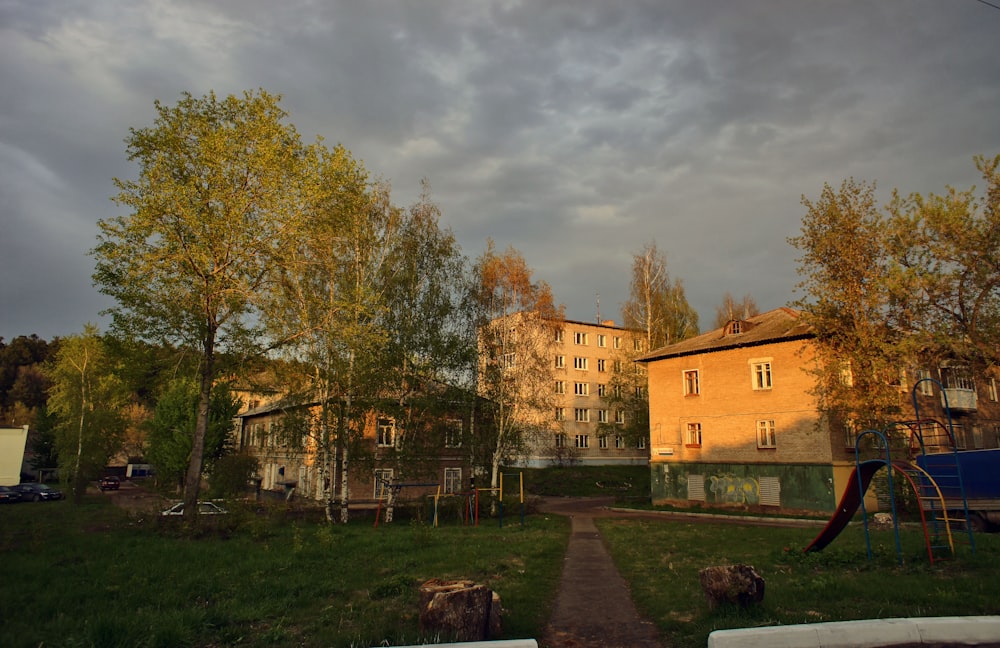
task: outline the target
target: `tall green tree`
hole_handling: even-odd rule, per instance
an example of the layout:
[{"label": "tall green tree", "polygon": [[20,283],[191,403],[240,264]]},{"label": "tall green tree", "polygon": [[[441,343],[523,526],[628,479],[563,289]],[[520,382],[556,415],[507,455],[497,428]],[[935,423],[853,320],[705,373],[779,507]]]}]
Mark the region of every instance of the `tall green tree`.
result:
[{"label": "tall green tree", "polygon": [[650,242],[633,255],[632,274],[628,299],[622,308],[625,327],[637,332],[644,337],[644,347],[647,351],[678,342],[698,334],[698,314],[687,302],[681,279],[672,279],[669,273],[665,256],[660,252],[654,242]]},{"label": "tall green tree", "polygon": [[849,423],[863,429],[869,428],[882,429],[887,422],[897,417],[900,401],[898,385],[901,347],[900,315],[906,311],[897,307],[892,281],[893,263],[887,249],[886,225],[875,199],[875,185],[851,180],[843,182],[838,190],[826,184],[817,200],[801,198],[806,210],[800,235],[788,241],[803,254],[799,259],[800,290],[805,294],[794,305],[803,311],[803,320],[815,330],[818,362],[815,370],[820,407],[838,424]]},{"label": "tall green tree", "polygon": [[[198,413],[199,385],[194,378],[177,378],[170,382],[158,401],[152,417],[147,424],[149,432],[147,440],[146,459],[156,467],[158,476],[173,481],[179,488],[183,486],[191,453]],[[225,382],[217,382],[213,387],[210,406],[210,413],[204,448],[206,471],[211,474],[216,462],[223,457],[232,453],[232,421],[240,407],[240,402],[232,396]]]},{"label": "tall green tree", "polygon": [[469,305],[469,313],[474,313],[479,332],[478,393],[484,400],[492,426],[482,426],[479,446],[482,452],[480,459],[490,476],[491,487],[498,487],[500,468],[504,462],[517,457],[546,436],[551,437],[558,425],[553,416],[556,400],[553,388],[556,333],[564,327],[564,308],[555,302],[548,283],[532,280],[533,272],[519,252],[512,247],[499,254],[490,240],[487,248],[477,261],[473,270],[472,300]]},{"label": "tall green tree", "polygon": [[127,403],[126,393],[116,375],[96,326],[88,324],[82,334],[64,338],[56,355],[47,372],[52,384],[47,408],[58,418],[55,441],[61,475],[73,485],[74,501],[80,503],[88,481],[107,465],[108,458],[120,448],[120,436],[124,428],[122,410]]},{"label": "tall green tree", "polygon": [[235,351],[252,346],[259,338],[254,330],[261,297],[267,293],[271,274],[281,253],[296,243],[304,199],[302,164],[305,157],[298,133],[286,120],[278,98],[263,91],[218,99],[213,92],[200,98],[185,94],[173,107],[155,102],[156,118],[152,127],[132,129],[126,141],[129,160],[139,164],[137,180],[114,180],[119,190],[115,202],[131,213],[100,221],[94,280],[100,290],[118,302],[111,310],[114,328],[119,335],[166,343],[195,352],[200,359],[198,412],[184,488],[185,513],[195,519],[210,412],[211,389],[217,375],[217,353],[222,349]]},{"label": "tall green tree", "polygon": [[945,194],[913,195],[904,198],[896,192],[889,206],[888,247],[898,269],[892,286],[899,302],[904,302],[910,343],[924,349],[935,348],[944,357],[958,360],[980,369],[1000,366],[1000,159],[1000,155],[992,158],[976,157],[975,163],[986,185],[980,194],[975,187],[961,191],[949,187]]}]

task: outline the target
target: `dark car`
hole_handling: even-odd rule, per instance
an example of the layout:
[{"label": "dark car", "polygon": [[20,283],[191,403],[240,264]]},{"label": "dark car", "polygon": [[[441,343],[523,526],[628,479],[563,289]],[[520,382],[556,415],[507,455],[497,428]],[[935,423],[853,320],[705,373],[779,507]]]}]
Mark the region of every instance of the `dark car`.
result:
[{"label": "dark car", "polygon": [[21,500],[21,495],[11,487],[4,486],[0,486],[0,503],[13,503]]},{"label": "dark car", "polygon": [[115,476],[106,476],[101,479],[98,484],[100,491],[109,490],[118,490],[120,486],[120,481],[119,477]]},{"label": "dark car", "polygon": [[60,490],[52,488],[45,484],[37,483],[22,483],[12,488],[20,494],[22,500],[31,501],[56,500],[62,499],[63,495]]}]

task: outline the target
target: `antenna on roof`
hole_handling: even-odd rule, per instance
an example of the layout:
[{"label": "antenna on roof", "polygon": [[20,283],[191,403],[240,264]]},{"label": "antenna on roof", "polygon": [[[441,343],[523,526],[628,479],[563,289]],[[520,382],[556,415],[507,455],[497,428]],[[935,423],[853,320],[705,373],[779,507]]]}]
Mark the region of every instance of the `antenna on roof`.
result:
[{"label": "antenna on roof", "polygon": [[600,310],[600,297],[599,293],[595,293],[596,299],[596,308],[597,324],[601,324],[602,322]]}]

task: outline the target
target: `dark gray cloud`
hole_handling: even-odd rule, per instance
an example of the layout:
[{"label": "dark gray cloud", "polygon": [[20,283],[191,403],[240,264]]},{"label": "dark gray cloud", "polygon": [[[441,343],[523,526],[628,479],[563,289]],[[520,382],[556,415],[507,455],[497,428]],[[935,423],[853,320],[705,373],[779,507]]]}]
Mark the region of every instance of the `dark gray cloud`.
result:
[{"label": "dark gray cloud", "polygon": [[1000,153],[1000,63],[997,44],[1000,12],[974,0],[871,3],[856,1],[691,2],[517,1],[329,2],[250,0],[103,0],[50,3],[15,0],[0,5],[0,254],[0,336],[72,334],[109,305],[90,284],[97,220],[115,215],[113,178],[135,174],[123,151],[128,128],[151,124],[155,99],[171,104],[183,92],[228,94],[258,88],[281,94],[291,120],[307,138],[343,143],[376,174],[391,180],[398,203],[415,200],[421,178],[429,179],[444,216],[469,256],[479,255],[488,239],[518,248],[577,320],[602,316],[615,318],[627,294],[631,253],[655,239],[703,320],[710,320],[724,293],[750,294],[766,309],[794,299],[796,253],[785,240],[797,233],[803,212],[799,199],[850,176],[878,182],[881,192],[941,192],[947,183],[963,187],[976,183],[973,155]]}]

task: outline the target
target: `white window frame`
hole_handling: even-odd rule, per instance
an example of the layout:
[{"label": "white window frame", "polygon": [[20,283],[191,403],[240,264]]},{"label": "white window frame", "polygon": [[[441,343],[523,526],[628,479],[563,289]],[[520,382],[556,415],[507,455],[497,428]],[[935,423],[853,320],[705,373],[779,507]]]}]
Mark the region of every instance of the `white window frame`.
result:
[{"label": "white window frame", "polygon": [[754,391],[770,391],[773,387],[773,375],[772,358],[758,358],[749,360],[751,375],[752,387]]},{"label": "white window frame", "polygon": [[770,419],[756,420],[757,440],[757,449],[774,449],[777,447],[776,442],[775,421]]},{"label": "white window frame", "polygon": [[589,434],[575,434],[575,448],[580,449],[585,449],[589,448]]},{"label": "white window frame", "polygon": [[557,433],[554,440],[554,444],[556,448],[562,448],[566,447],[567,434],[563,433]]},{"label": "white window frame", "polygon": [[561,380],[557,380],[555,383],[554,392],[561,395],[565,393],[565,382]]},{"label": "white window frame", "polygon": [[579,396],[589,396],[589,383],[585,382],[574,382],[574,395]]},{"label": "white window frame", "polygon": [[921,395],[928,396],[933,396],[933,384],[931,371],[926,369],[918,369],[917,372],[918,390]]},{"label": "white window frame", "polygon": [[602,334],[598,334],[597,337],[597,346],[601,348],[607,347],[606,346],[606,335]]},{"label": "white window frame", "polygon": [[587,332],[574,332],[574,344],[579,345],[584,345],[584,346],[589,344],[588,340],[589,340]]},{"label": "white window frame", "polygon": [[462,489],[462,469],[459,467],[446,467],[444,470],[444,493],[449,494],[459,493]]},{"label": "white window frame", "polygon": [[590,423],[590,410],[587,408],[574,408],[574,418],[575,422],[582,423]]},{"label": "white window frame", "polygon": [[563,329],[560,328],[555,331],[555,342],[560,343],[564,341],[564,333]]},{"label": "white window frame", "polygon": [[634,351],[641,352],[643,349],[642,340],[638,338],[636,338],[633,342]]},{"label": "white window frame", "polygon": [[988,397],[991,402],[998,402],[998,393],[997,386],[995,378],[991,377],[987,386]]},{"label": "white window frame", "polygon": [[614,423],[620,425],[625,425],[625,414],[624,410],[620,409],[615,409],[615,418]]},{"label": "white window frame", "polygon": [[642,450],[646,448],[646,438],[644,437],[638,437],[636,445],[636,449]]},{"label": "white window frame", "polygon": [[606,435],[601,435],[598,437],[599,443],[599,449],[608,449],[609,445],[608,436]]},{"label": "white window frame", "polygon": [[606,370],[606,360],[602,358],[598,359],[597,360],[597,371],[600,372],[605,372]]},{"label": "white window frame", "polygon": [[613,348],[617,350],[621,348],[622,337],[618,336],[614,336],[613,339]]},{"label": "white window frame", "polygon": [[608,423],[608,413],[606,409],[597,409],[597,423]]},{"label": "white window frame", "polygon": [[702,445],[703,437],[702,427],[700,422],[690,422],[686,424],[685,445],[690,446],[695,446],[699,447]]},{"label": "white window frame", "polygon": [[588,357],[574,356],[574,369],[579,370],[585,371],[589,369]]},{"label": "white window frame", "polygon": [[506,370],[507,369],[511,369],[516,367],[516,352],[508,352],[502,354],[501,359],[501,368]]},{"label": "white window frame", "polygon": [[373,497],[377,500],[384,500],[388,499],[389,493],[389,486],[393,480],[394,472],[392,468],[377,468],[374,470],[373,483]]},{"label": "white window frame", "polygon": [[700,395],[700,369],[687,369],[682,371],[682,378],[683,392],[685,396],[695,396]]},{"label": "white window frame", "polygon": [[555,407],[555,421],[565,421],[565,408],[561,407]]},{"label": "white window frame", "polygon": [[380,417],[376,419],[376,447],[383,448],[394,447],[396,442],[396,424],[394,419],[386,417]]},{"label": "white window frame", "polygon": [[615,435],[615,449],[624,449],[625,445],[625,441],[623,435]]},{"label": "white window frame", "polygon": [[565,368],[565,355],[555,355],[555,368],[560,369]]},{"label": "white window frame", "polygon": [[602,397],[606,396],[607,391],[606,387],[608,387],[603,383],[599,383],[597,389],[597,396]]}]

